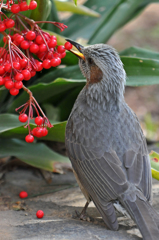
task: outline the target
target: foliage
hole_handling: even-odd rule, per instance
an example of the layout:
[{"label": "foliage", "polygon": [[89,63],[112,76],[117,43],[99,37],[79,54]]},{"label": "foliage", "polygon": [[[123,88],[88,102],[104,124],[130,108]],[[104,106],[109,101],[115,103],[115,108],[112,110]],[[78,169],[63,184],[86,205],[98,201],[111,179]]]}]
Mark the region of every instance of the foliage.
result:
[{"label": "foliage", "polygon": [[[69,27],[62,33],[52,25],[46,24],[42,26],[45,31],[57,36],[58,44],[64,44],[66,37],[78,41],[83,44],[105,43],[111,37],[113,33],[139,14],[149,3],[158,2],[157,0],[152,1],[148,0],[102,0],[98,1],[94,0],[87,0],[83,6],[77,5],[77,1],[68,2],[64,2],[56,0],[38,0],[38,9],[32,13],[30,13],[32,18],[38,20],[61,21]],[[66,57],[62,60],[63,68],[53,68],[50,70],[44,70],[33,77],[31,81],[27,82],[26,86],[31,90],[45,112],[51,116],[51,123],[55,123],[53,128],[49,131],[48,136],[44,137],[44,140],[64,142],[64,137],[66,121],[68,117],[74,102],[79,92],[83,87],[85,82],[78,66],[78,59],[69,52],[67,52]],[[1,144],[0,157],[8,155],[15,155],[23,161],[29,159],[28,163],[32,165],[52,171],[53,169],[47,160],[51,158],[54,161],[60,161],[60,157],[56,158],[53,150],[45,151],[44,163],[40,159],[38,164],[37,158],[30,158],[30,151],[25,150],[25,159],[23,153],[26,144],[26,149],[32,149],[32,152],[38,152],[41,146],[46,149],[45,143],[39,143],[39,141],[30,145],[23,142],[26,130],[20,122],[17,121],[18,117],[15,113],[15,108],[24,103],[27,99],[26,93],[22,92],[19,96],[15,97],[9,95],[7,90],[1,87],[0,92],[0,140],[3,145],[3,151]],[[159,83],[159,53],[158,53],[135,47],[133,47],[120,52],[121,59],[127,74],[127,86],[133,86],[150,85]],[[59,20],[57,9],[61,11],[67,10],[73,13],[71,16],[64,20]],[[18,152],[21,147],[22,151]],[[2,39],[0,44],[2,47]]]}]

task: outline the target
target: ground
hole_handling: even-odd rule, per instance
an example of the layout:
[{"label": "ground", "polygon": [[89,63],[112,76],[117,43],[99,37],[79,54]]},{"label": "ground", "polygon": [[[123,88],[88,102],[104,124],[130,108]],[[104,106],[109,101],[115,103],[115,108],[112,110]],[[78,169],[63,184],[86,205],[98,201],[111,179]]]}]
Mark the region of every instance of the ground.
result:
[{"label": "ground", "polygon": [[[3,182],[1,182],[0,199],[0,239],[4,240],[76,240],[86,239],[88,240],[100,240],[105,239],[120,240],[118,239],[127,240],[139,240],[141,236],[133,221],[125,217],[118,214],[119,227],[119,231],[116,232],[108,230],[92,202],[90,205],[88,211],[89,216],[86,221],[82,221],[77,218],[75,211],[76,210],[80,212],[85,203],[85,200],[80,190],[76,185],[76,182],[72,172],[66,171],[64,175],[54,174],[52,176],[52,183],[48,184],[38,172],[35,168],[29,169],[19,167],[6,173]],[[154,181],[153,189],[154,195],[154,206],[159,212],[159,185],[158,181]],[[28,199],[23,200],[19,198],[19,191],[26,190],[29,196]],[[39,209],[43,210],[45,215],[42,219],[37,219],[36,212]],[[52,192],[58,189],[65,189],[57,192]]]}]

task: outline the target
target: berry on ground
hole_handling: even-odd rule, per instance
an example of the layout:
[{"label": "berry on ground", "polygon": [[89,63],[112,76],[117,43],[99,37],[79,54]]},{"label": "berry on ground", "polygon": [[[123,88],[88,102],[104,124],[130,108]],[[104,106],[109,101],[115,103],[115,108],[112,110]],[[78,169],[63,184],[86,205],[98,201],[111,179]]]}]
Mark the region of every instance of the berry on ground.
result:
[{"label": "berry on ground", "polygon": [[36,213],[37,218],[43,218],[44,214],[45,213],[41,210],[38,210]]},{"label": "berry on ground", "polygon": [[21,191],[19,194],[20,199],[21,198],[25,198],[28,197],[28,193],[25,191]]}]

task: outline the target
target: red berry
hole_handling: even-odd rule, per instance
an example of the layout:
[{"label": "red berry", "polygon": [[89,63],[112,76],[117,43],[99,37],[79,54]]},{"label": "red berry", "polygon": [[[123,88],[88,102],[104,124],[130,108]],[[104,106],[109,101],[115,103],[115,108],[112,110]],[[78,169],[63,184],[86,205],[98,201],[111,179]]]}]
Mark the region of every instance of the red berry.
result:
[{"label": "red berry", "polygon": [[35,40],[36,43],[39,44],[39,45],[44,43],[44,42],[43,38],[39,35],[38,35]]},{"label": "red berry", "polygon": [[11,88],[10,90],[10,94],[14,96],[16,96],[19,92],[19,90],[15,88]]},{"label": "red berry", "polygon": [[3,75],[5,72],[5,67],[4,66],[0,66],[0,75]]},{"label": "red berry", "polygon": [[22,81],[18,81],[20,82],[15,82],[14,84],[14,88],[19,89],[20,89],[24,86],[23,85]]},{"label": "red berry", "polygon": [[38,61],[36,61],[36,71],[41,71],[43,68],[43,63]]},{"label": "red berry", "polygon": [[47,59],[51,59],[49,60],[53,59],[53,51],[51,50],[47,53],[46,58]]},{"label": "red berry", "polygon": [[57,47],[57,51],[60,53],[66,52],[65,51],[65,49],[63,45],[61,45]]},{"label": "red berry", "polygon": [[18,62],[13,62],[13,66],[16,70],[20,70],[21,68],[20,63]]},{"label": "red berry", "polygon": [[13,19],[7,19],[5,22],[5,24],[6,28],[10,28],[14,27],[15,23]]},{"label": "red berry", "polygon": [[11,71],[12,68],[10,63],[7,63],[5,66],[5,70],[6,72]]},{"label": "red berry", "polygon": [[0,24],[0,32],[2,32],[6,30],[6,27],[4,23],[2,21]]},{"label": "red berry", "polygon": [[29,119],[28,118],[27,114],[23,113],[19,115],[19,121],[24,123],[25,122]]},{"label": "red berry", "polygon": [[26,38],[29,40],[34,40],[36,36],[35,32],[33,31],[28,31],[26,35]]},{"label": "red berry", "polygon": [[21,198],[25,198],[28,197],[28,193],[24,191],[21,191],[19,194],[20,199]]},{"label": "red berry", "polygon": [[21,35],[17,35],[15,39],[15,40],[19,45],[23,40],[24,42],[24,37]]},{"label": "red berry", "polygon": [[17,13],[20,11],[20,7],[19,4],[13,4],[11,7],[11,12],[16,14]]},{"label": "red berry", "polygon": [[15,80],[17,81],[21,81],[25,78],[24,77],[22,73],[17,73],[15,76]]},{"label": "red berry", "polygon": [[61,60],[58,56],[57,58],[52,59],[51,61],[51,65],[54,67],[58,66],[59,64],[60,66]]},{"label": "red berry", "polygon": [[25,50],[29,48],[30,45],[28,41],[24,40],[23,40],[20,45],[21,48]]},{"label": "red berry", "polygon": [[29,7],[30,10],[34,10],[37,6],[37,2],[35,1],[31,1]]},{"label": "red berry", "polygon": [[45,213],[41,210],[38,210],[36,213],[37,218],[43,218],[44,214]]},{"label": "red berry", "polygon": [[7,76],[5,77],[4,78],[5,83],[7,81],[11,81],[12,80],[10,76]]},{"label": "red berry", "polygon": [[72,49],[73,45],[69,42],[66,42],[64,45],[65,49],[68,50]]},{"label": "red berry", "polygon": [[47,69],[51,68],[51,61],[49,59],[45,59],[43,62],[43,68]]},{"label": "red berry", "polygon": [[29,143],[32,143],[34,141],[34,137],[30,134],[29,134],[25,137],[25,141]]},{"label": "red berry", "polygon": [[48,134],[48,130],[46,128],[42,128],[42,136],[46,136]]},{"label": "red berry", "polygon": [[32,132],[33,135],[39,138],[43,136],[42,133],[42,129],[44,128],[38,127],[37,127],[33,129]]},{"label": "red berry", "polygon": [[23,2],[19,4],[20,6],[20,11],[27,11],[29,9],[29,5],[28,7],[27,2]]},{"label": "red berry", "polygon": [[46,44],[40,44],[39,47],[39,52],[43,52],[47,51],[47,47]]},{"label": "red berry", "polygon": [[66,52],[64,52],[60,54],[60,57],[61,59],[65,57],[66,56]]},{"label": "red berry", "polygon": [[25,58],[21,59],[20,58],[19,62],[22,69],[26,67],[27,63],[27,59]]},{"label": "red berry", "polygon": [[26,70],[22,70],[22,73],[24,77],[24,80],[29,80],[31,78],[31,74],[29,70],[25,69]]},{"label": "red berry", "polygon": [[21,34],[15,33],[12,37],[12,41],[14,41],[16,37],[20,35]]},{"label": "red berry", "polygon": [[0,77],[0,86],[3,85],[4,85],[5,81],[4,82],[4,78]]},{"label": "red berry", "polygon": [[3,40],[4,44],[7,40],[7,39],[4,35]]},{"label": "red berry", "polygon": [[30,47],[29,49],[31,53],[35,53],[34,54],[38,52],[39,50],[39,46],[37,44],[33,43]]},{"label": "red berry", "polygon": [[55,39],[50,39],[50,41],[48,43],[49,48],[53,48],[56,47],[57,43],[57,40]]},{"label": "red berry", "polygon": [[11,80],[9,80],[5,82],[5,87],[8,89],[12,89],[14,86],[14,82]]},{"label": "red berry", "polygon": [[44,119],[42,118],[44,117],[39,116],[35,118],[35,124],[40,125],[42,125]]},{"label": "red berry", "polygon": [[31,70],[30,74],[31,72],[31,77],[34,77],[36,75],[36,71],[32,70]]},{"label": "red berry", "polygon": [[57,65],[57,59],[55,58],[54,57],[51,61],[51,63],[52,67],[56,67]]}]

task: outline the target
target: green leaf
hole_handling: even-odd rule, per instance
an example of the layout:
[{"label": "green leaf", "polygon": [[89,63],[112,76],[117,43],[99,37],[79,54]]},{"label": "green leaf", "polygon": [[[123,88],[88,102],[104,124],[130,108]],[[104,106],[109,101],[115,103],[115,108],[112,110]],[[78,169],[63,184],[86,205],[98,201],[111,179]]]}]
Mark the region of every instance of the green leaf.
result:
[{"label": "green leaf", "polygon": [[70,66],[62,68],[58,68],[55,70],[46,74],[42,77],[38,79],[37,83],[41,83],[40,82],[44,83],[48,83],[52,82],[52,80],[57,78],[72,79],[74,81],[73,79],[82,79],[84,78],[80,70],[78,65],[73,65],[75,66]]},{"label": "green leaf", "polygon": [[150,59],[142,58],[124,57],[126,56],[122,57],[121,58],[121,59],[124,65],[124,68],[126,72],[127,76],[127,80],[126,85],[131,86],[137,86],[148,85],[159,84],[159,60]]},{"label": "green leaf", "polygon": [[[12,114],[0,114],[0,137],[3,138],[14,138],[25,139],[25,136],[28,135],[28,129],[23,127],[26,125],[26,124],[19,122],[18,117],[18,115]],[[47,140],[60,142],[64,142],[65,140],[65,132],[66,122],[53,123],[53,122],[51,123],[55,126],[52,128],[48,129],[48,135],[45,137],[41,138],[41,140]],[[36,125],[33,120],[32,120],[30,124],[31,130],[35,127],[36,127]]]},{"label": "green leaf", "polygon": [[[56,36],[57,40],[57,44],[60,45],[65,45],[63,44],[67,41],[66,40],[65,41],[66,37],[60,35],[52,31],[43,29],[43,31],[45,31],[49,33],[51,35],[52,35]],[[57,28],[57,27],[56,26],[56,28]]]},{"label": "green leaf", "polygon": [[1,145],[0,152],[0,158],[3,157],[10,156],[14,156],[18,158],[22,161],[32,166],[50,171],[56,171],[56,166],[60,163],[69,163],[69,159],[53,151],[44,144],[42,143],[27,143],[21,140],[15,139],[0,139],[0,147]]},{"label": "green leaf", "polygon": [[[28,88],[32,91],[33,95],[39,104],[40,103],[44,102],[47,99],[53,96],[55,96],[66,91],[67,90],[75,88],[73,87],[84,86],[85,82],[85,80],[72,80],[61,78],[59,78],[54,81],[50,83],[37,83],[37,84],[30,87]],[[28,94],[25,92],[23,92],[20,96],[15,99],[15,100],[11,105],[8,111],[9,112],[15,112],[15,108],[16,108],[25,103],[28,99]],[[49,81],[53,79],[51,74],[55,72],[52,72],[45,75],[43,79],[48,78]]]},{"label": "green leaf", "polygon": [[82,5],[75,6],[72,2],[65,1],[55,0],[51,0],[54,1],[55,4],[58,11],[68,11],[76,14],[80,14],[89,16],[94,17],[100,17],[100,14],[99,13],[92,10]]},{"label": "green leaf", "polygon": [[76,6],[77,4],[77,0],[73,0],[75,4]]},{"label": "green leaf", "polygon": [[[37,8],[33,10],[32,11],[30,17],[32,19],[35,21],[46,21],[50,13],[51,9],[51,1],[49,0],[36,0],[38,5],[37,4]],[[39,26],[42,26],[42,24],[39,24]]]},{"label": "green leaf", "polygon": [[149,153],[150,158],[151,166],[152,177],[158,180],[159,180],[159,154],[157,152],[151,151],[150,155]]},{"label": "green leaf", "polygon": [[[145,6],[152,1],[134,0],[106,0],[108,1],[102,0],[98,1],[94,0],[89,0],[83,5],[94,10],[101,14],[101,18],[95,18],[91,19],[91,18],[86,16],[82,17],[75,15],[66,20],[64,23],[70,27],[65,31],[65,35],[72,39],[82,38],[89,41],[90,44],[102,42],[105,43],[111,36],[114,32],[125,24],[138,14]],[[79,23],[77,28],[77,22]]]},{"label": "green leaf", "polygon": [[159,60],[159,53],[157,52],[152,51],[145,49],[137,47],[132,47],[128,48],[120,52],[120,56],[124,56],[135,57],[142,58],[155,59]]},{"label": "green leaf", "polygon": [[115,7],[109,13],[103,20],[94,33],[89,40],[89,43],[92,44],[100,42],[106,42],[111,36],[114,32],[126,23],[127,23],[131,16],[134,14],[138,7],[143,1],[144,0],[129,0],[125,1],[122,1]]},{"label": "green leaf", "polygon": [[[60,22],[57,11],[54,1],[51,1],[51,10],[49,15],[47,19],[47,21],[50,21],[55,22],[53,21],[57,22]],[[43,26],[44,29],[48,30],[53,32],[60,33],[60,29],[53,24],[47,23],[46,22]]]}]

